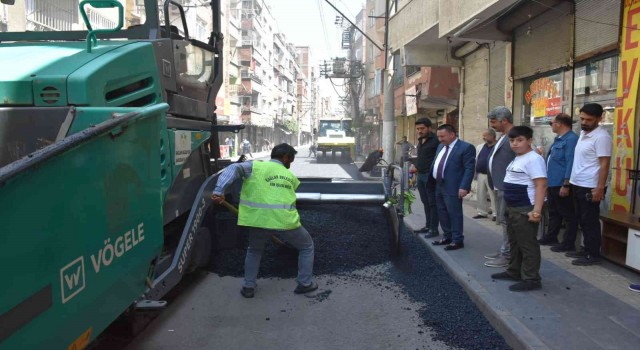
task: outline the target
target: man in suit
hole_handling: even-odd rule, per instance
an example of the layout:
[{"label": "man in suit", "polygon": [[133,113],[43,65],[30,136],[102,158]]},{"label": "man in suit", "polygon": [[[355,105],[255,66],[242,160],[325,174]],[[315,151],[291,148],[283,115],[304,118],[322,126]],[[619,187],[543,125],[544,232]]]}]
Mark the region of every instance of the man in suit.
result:
[{"label": "man in suit", "polygon": [[449,124],[443,124],[437,128],[437,136],[440,143],[437,150],[437,155],[431,167],[431,180],[436,182],[436,203],[439,219],[443,232],[443,239],[431,242],[434,245],[445,245],[445,250],[456,250],[464,247],[462,200],[469,193],[475,170],[475,147],[468,143],[457,138],[456,132],[453,126]]},{"label": "man in suit", "polygon": [[509,260],[511,256],[511,245],[508,238],[507,231],[507,223],[505,218],[504,182],[507,166],[515,159],[515,154],[510,145],[509,140],[506,136],[513,126],[513,118],[510,109],[504,106],[499,106],[491,110],[487,116],[491,127],[502,135],[495,146],[489,160],[489,183],[492,188],[496,190],[496,207],[497,223],[502,226],[503,236],[503,242],[498,252],[493,254],[489,254],[484,256],[488,261],[484,265],[490,267],[505,267],[509,265]]}]

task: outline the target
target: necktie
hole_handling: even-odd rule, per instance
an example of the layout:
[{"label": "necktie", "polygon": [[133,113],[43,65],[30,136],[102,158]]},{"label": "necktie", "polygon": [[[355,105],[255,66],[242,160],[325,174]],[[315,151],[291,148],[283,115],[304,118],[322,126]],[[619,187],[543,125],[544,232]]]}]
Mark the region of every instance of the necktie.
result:
[{"label": "necktie", "polygon": [[445,152],[438,165],[436,175],[436,180],[440,181],[441,179],[442,181],[443,171],[445,163],[448,153],[449,149],[448,146],[449,145],[445,146]]}]

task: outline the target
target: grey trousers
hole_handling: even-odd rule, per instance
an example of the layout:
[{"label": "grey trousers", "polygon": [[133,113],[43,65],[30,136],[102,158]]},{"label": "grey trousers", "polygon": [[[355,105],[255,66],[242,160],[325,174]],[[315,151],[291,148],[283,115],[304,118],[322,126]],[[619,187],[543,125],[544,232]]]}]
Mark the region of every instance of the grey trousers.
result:
[{"label": "grey trousers", "polygon": [[276,236],[294,247],[299,251],[298,256],[298,273],[297,280],[298,284],[305,286],[311,285],[313,281],[314,245],[313,241],[307,230],[302,225],[299,228],[285,231],[280,231],[248,227],[248,239],[249,243],[245,259],[245,273],[243,287],[255,288],[257,284],[257,278],[260,262],[265,245],[272,235]]},{"label": "grey trousers", "polygon": [[[490,209],[496,216],[496,194],[494,190],[489,186],[488,178],[488,174],[477,173],[477,209],[479,215],[487,216]],[[490,202],[491,208],[489,206],[486,200],[488,194],[490,198]]]},{"label": "grey trousers", "polygon": [[504,257],[509,258],[511,255],[511,246],[507,229],[507,222],[505,216],[506,208],[506,204],[504,198],[504,191],[500,190],[496,190],[496,210],[497,220],[498,224],[502,227],[503,235],[503,241],[499,251]]}]

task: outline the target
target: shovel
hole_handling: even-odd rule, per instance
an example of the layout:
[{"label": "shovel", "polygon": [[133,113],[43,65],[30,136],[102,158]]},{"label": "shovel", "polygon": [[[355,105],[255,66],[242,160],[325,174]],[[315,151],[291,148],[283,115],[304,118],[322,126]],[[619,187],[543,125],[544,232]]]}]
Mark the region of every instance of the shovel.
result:
[{"label": "shovel", "polygon": [[[280,240],[279,238],[272,234],[271,239],[273,243],[279,246],[288,248],[292,249],[296,249],[284,241]],[[235,215],[238,216],[238,209],[230,203],[225,200],[224,200],[220,203]]]}]

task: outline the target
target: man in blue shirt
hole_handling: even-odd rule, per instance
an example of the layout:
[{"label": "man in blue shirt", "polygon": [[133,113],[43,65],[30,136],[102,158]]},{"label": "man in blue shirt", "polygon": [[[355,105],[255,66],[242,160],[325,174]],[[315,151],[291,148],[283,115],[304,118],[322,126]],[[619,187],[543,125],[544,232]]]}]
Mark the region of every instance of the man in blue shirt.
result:
[{"label": "man in blue shirt", "polygon": [[558,235],[564,218],[566,224],[566,229],[561,243],[550,249],[556,252],[565,252],[574,250],[578,224],[571,192],[570,180],[574,156],[574,151],[579,137],[571,130],[572,122],[571,116],[560,112],[550,123],[553,132],[558,135],[551,146],[547,159],[548,183],[547,196],[549,215],[549,223],[547,231],[539,241],[540,245],[552,245],[558,243]]}]

